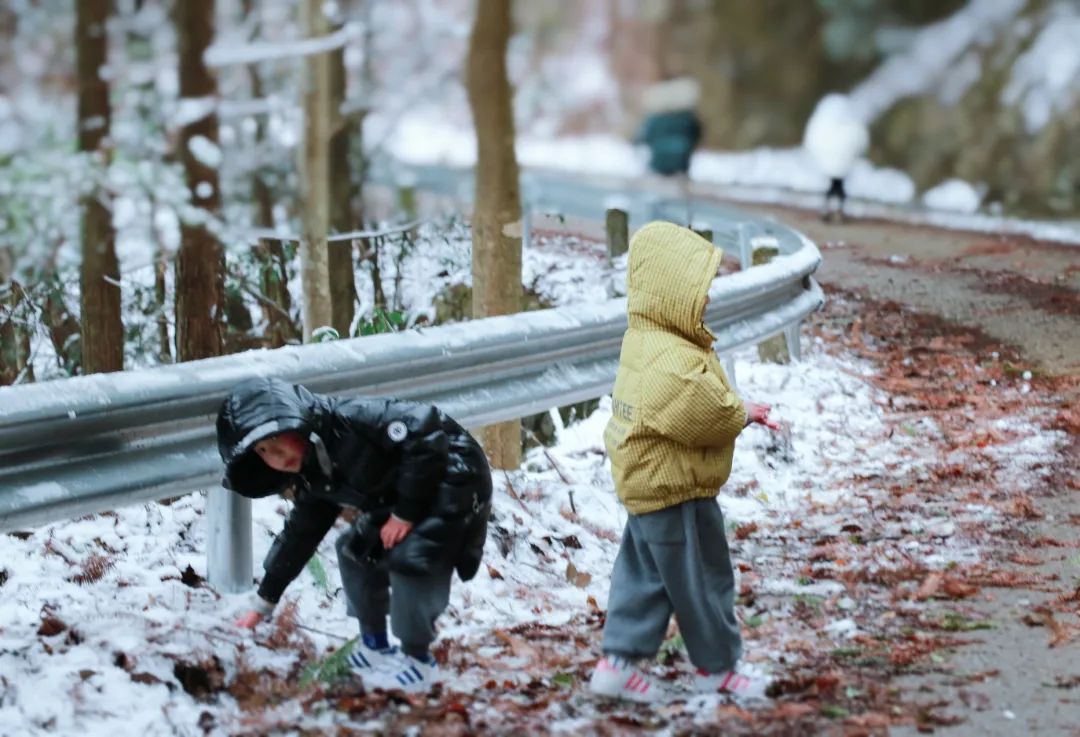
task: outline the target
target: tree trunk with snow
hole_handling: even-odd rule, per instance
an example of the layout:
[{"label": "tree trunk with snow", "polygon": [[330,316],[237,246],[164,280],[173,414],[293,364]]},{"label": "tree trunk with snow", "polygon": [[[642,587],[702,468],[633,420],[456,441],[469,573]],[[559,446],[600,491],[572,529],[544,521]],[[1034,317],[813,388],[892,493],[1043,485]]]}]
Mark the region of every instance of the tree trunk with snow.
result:
[{"label": "tree trunk with snow", "polygon": [[[304,341],[310,341],[317,328],[333,325],[332,302],[330,292],[327,240],[330,208],[329,195],[329,144],[331,128],[330,89],[330,56],[326,52],[309,56],[306,62],[307,71],[304,98],[305,118],[304,127],[303,174],[304,202],[303,231],[300,247],[301,278],[303,294],[303,321]],[[317,38],[329,34],[329,24],[323,12],[323,2],[319,0],[306,0],[304,5],[309,38]]]},{"label": "tree trunk with snow", "polygon": [[[347,78],[344,48],[339,48],[330,53],[330,92],[329,185],[330,229],[339,233],[354,230],[359,221],[354,215],[353,206],[355,191],[352,183],[349,156],[352,137],[359,131],[353,124],[351,115],[343,115],[341,111],[347,96]],[[340,336],[348,337],[354,315],[356,292],[351,240],[328,245],[328,257],[333,326]]]},{"label": "tree trunk with snow", "polygon": [[[512,29],[511,0],[479,0],[471,36],[467,64],[467,89],[478,145],[475,202],[472,224],[473,240],[473,316],[478,318],[519,312],[522,305],[522,230],[518,166],[515,155],[512,92],[506,71],[506,52]],[[506,469],[517,468],[520,463],[521,443],[519,420],[484,428],[481,439],[494,467]]]},{"label": "tree trunk with snow", "polygon": [[[266,336],[271,348],[281,347],[300,338],[297,328],[290,315],[291,299],[287,284],[288,278],[285,250],[280,240],[269,238],[260,240],[251,252],[259,266],[259,289],[261,296],[259,300],[266,326]],[[260,167],[251,174],[252,196],[254,200],[256,223],[260,228],[274,229],[274,193],[267,180],[266,173]],[[260,38],[262,30],[254,0],[242,0],[242,10],[245,22],[250,23],[252,43]],[[250,86],[250,95],[253,100],[262,100],[265,96],[263,81],[257,64],[249,64],[246,68]],[[267,139],[267,128],[265,116],[256,116],[255,138],[256,146],[261,147]]]},{"label": "tree trunk with snow", "polygon": [[[82,200],[82,259],[80,269],[81,324],[81,364],[84,374],[123,370],[123,327],[121,317],[120,276],[107,193],[103,187],[94,186]],[[108,40],[107,25],[110,8],[110,0],[82,0],[76,4],[76,23],[75,34],[78,86],[78,151],[93,157],[103,172],[110,158],[110,119],[109,86],[100,73],[107,63]]]},{"label": "tree trunk with snow", "polygon": [[214,33],[214,0],[185,0],[176,4],[175,11],[179,57],[179,92],[184,108],[201,108],[185,121],[181,129],[179,145],[192,205],[203,211],[197,222],[189,219],[182,223],[176,278],[176,322],[177,356],[180,361],[192,360],[221,355],[223,346],[224,292],[224,258],[222,246],[208,226],[209,219],[217,217],[220,209],[220,195],[217,162],[208,158],[207,151],[216,150],[218,143],[218,120],[213,108],[217,100],[217,81],[203,61],[204,52],[212,42]]}]

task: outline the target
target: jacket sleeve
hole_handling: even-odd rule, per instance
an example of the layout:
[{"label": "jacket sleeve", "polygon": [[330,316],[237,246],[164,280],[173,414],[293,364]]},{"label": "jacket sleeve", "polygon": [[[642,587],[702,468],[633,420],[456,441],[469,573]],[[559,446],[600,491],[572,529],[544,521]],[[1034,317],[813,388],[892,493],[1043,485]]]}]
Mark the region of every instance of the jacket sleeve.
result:
[{"label": "jacket sleeve", "polygon": [[688,447],[720,447],[733,443],[746,424],[746,411],[742,401],[730,388],[722,374],[710,369],[709,363],[703,363],[692,373],[667,378],[669,389],[649,414],[648,422],[660,434]]},{"label": "jacket sleeve", "polygon": [[695,149],[700,142],[702,135],[702,130],[700,121],[696,114],[691,112],[690,126],[689,127],[690,132],[689,139],[690,139],[691,149]]},{"label": "jacket sleeve", "polygon": [[388,423],[381,438],[400,452],[400,465],[397,476],[396,487],[397,498],[392,513],[399,518],[414,523],[426,516],[428,508],[437,490],[438,484],[445,474],[448,460],[449,439],[443,428],[442,419],[436,407],[403,403],[390,403],[387,414]]},{"label": "jacket sleeve", "polygon": [[273,544],[264,562],[265,574],[258,590],[259,596],[268,601],[276,603],[289,584],[296,578],[312,556],[327,533],[332,527],[340,511],[340,506],[324,500],[305,498],[301,496],[296,502],[282,530]]}]

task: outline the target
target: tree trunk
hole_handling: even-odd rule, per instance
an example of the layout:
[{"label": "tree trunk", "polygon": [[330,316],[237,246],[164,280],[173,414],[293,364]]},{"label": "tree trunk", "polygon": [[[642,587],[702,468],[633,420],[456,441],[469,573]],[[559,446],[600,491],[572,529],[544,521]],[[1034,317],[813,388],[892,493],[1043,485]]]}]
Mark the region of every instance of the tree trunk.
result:
[{"label": "tree trunk", "polygon": [[[260,239],[258,245],[252,249],[254,257],[259,264],[260,288],[263,297],[260,301],[267,329],[267,337],[270,347],[279,348],[299,338],[295,325],[290,317],[291,300],[288,288],[288,275],[286,259],[282,242],[276,239]],[[251,175],[252,195],[256,209],[256,222],[260,227],[270,229],[274,227],[273,207],[274,203],[274,194],[260,167]],[[252,99],[259,100],[265,96],[262,81],[257,64],[249,64],[247,69]],[[243,0],[242,5],[244,17],[253,21],[251,28],[251,40],[255,41],[261,37],[261,26],[256,17],[257,10],[253,0]],[[256,120],[255,140],[258,147],[266,140],[266,125],[264,117],[260,116]]]},{"label": "tree trunk", "polygon": [[31,355],[30,344],[30,331],[26,329],[25,320],[29,311],[24,306],[26,296],[20,284],[13,279],[14,265],[13,249],[8,246],[0,246],[0,386],[9,385],[21,381],[33,381],[33,369],[28,364]]},{"label": "tree trunk", "polygon": [[192,139],[199,138],[196,150],[216,147],[218,143],[218,115],[208,106],[217,100],[217,82],[203,61],[203,55],[214,36],[214,0],[185,0],[175,5],[179,58],[179,96],[195,103],[205,101],[208,107],[205,114],[181,127],[180,152],[193,205],[206,213],[198,222],[182,222],[176,281],[176,331],[178,360],[185,361],[221,355],[223,346],[224,292],[224,258],[222,246],[207,226],[206,220],[216,217],[220,209],[220,194],[216,162],[201,160],[192,151]]},{"label": "tree trunk", "polygon": [[[330,53],[330,114],[331,118],[329,146],[330,226],[334,232],[341,233],[354,230],[358,222],[354,217],[352,205],[354,195],[349,158],[351,140],[353,133],[352,116],[342,115],[340,111],[346,99],[347,84],[344,49],[340,48]],[[349,337],[355,309],[356,292],[351,240],[328,245],[328,258],[333,325],[341,337]]]},{"label": "tree trunk", "polygon": [[[479,0],[470,42],[467,65],[467,87],[478,147],[475,202],[472,225],[473,237],[473,315],[478,318],[519,312],[522,304],[522,231],[518,168],[515,153],[511,89],[506,70],[506,51],[512,28],[510,0]],[[493,467],[510,469],[519,467],[521,448],[520,421],[514,421],[485,428],[481,436]]]},{"label": "tree trunk", "polygon": [[[305,130],[303,170],[304,194],[303,240],[300,245],[301,278],[304,302],[303,319],[304,341],[310,341],[316,329],[333,324],[326,236],[329,228],[329,148],[331,117],[330,104],[330,56],[326,52],[308,56],[305,95]],[[323,12],[323,0],[306,0],[305,7],[309,38],[325,36],[329,30],[329,24]]]},{"label": "tree trunk", "polygon": [[[80,270],[82,371],[87,374],[123,370],[123,328],[121,318],[120,276],[106,191],[96,186],[91,193],[82,199],[82,258]],[[96,156],[102,167],[108,165],[110,121],[109,86],[100,74],[107,61],[107,24],[110,0],[83,0],[77,3],[75,38],[78,82],[78,142],[80,151]]]}]

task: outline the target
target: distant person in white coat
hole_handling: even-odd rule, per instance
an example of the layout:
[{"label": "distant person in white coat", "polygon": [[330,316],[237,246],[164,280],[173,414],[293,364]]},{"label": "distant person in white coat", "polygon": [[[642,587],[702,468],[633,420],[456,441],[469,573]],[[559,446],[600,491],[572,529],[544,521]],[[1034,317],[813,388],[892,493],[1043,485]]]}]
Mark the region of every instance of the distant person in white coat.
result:
[{"label": "distant person in white coat", "polygon": [[844,207],[846,196],[844,181],[859,158],[865,154],[869,143],[868,127],[847,95],[832,93],[820,100],[809,120],[805,131],[803,144],[812,161],[831,181],[825,197],[825,208],[822,214],[824,220],[835,219],[842,222],[845,218]]}]

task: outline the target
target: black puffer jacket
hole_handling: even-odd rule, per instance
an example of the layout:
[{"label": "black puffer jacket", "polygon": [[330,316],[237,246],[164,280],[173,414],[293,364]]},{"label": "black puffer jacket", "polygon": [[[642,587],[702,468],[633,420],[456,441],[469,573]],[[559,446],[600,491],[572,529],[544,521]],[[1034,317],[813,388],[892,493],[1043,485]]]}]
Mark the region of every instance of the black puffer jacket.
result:
[{"label": "black puffer jacket", "polygon": [[[474,577],[481,561],[491,503],[491,475],[482,449],[466,430],[433,406],[385,398],[342,399],[315,394],[302,387],[275,378],[258,378],[239,384],[222,405],[217,422],[219,450],[226,467],[225,486],[244,496],[256,499],[293,488],[296,503],[264,564],[266,572],[258,594],[274,603],[307,563],[345,505],[360,508],[367,531],[364,555],[379,557],[382,544],[369,538],[392,513],[414,524],[409,534],[386,555],[390,569],[415,576],[456,568],[463,581]],[[256,442],[292,430],[310,439],[309,449],[300,473],[282,473],[269,468],[253,450]]]}]

